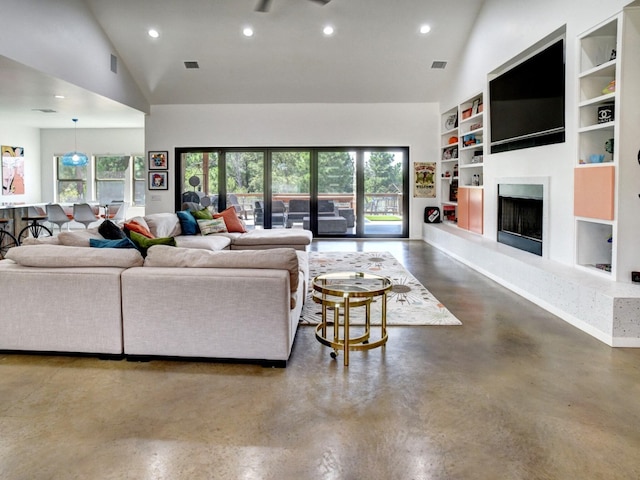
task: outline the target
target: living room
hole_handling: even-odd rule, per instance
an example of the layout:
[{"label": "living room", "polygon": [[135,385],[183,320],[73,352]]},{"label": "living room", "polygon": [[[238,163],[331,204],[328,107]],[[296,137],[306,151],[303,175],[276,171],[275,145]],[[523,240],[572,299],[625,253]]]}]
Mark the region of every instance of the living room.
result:
[{"label": "living room", "polygon": [[[103,32],[97,36],[85,33],[96,27],[97,23],[81,1],[59,2],[70,8],[57,10],[49,6],[42,6],[42,17],[35,15],[36,9],[29,7],[30,2],[16,0],[9,3],[15,21],[9,22],[0,34],[0,55],[50,75],[55,75],[105,98],[105,118],[109,119],[110,108],[120,109],[124,105],[135,121],[129,125],[106,121],[102,127],[80,119],[81,127],[78,131],[78,143],[86,151],[103,153],[111,151],[117,145],[118,152],[145,153],[151,150],[167,150],[170,156],[169,175],[175,175],[173,156],[176,148],[188,146],[329,146],[352,145],[375,146],[406,146],[410,148],[411,162],[438,161],[440,156],[441,113],[465,98],[487,89],[487,76],[553,32],[565,26],[566,45],[567,99],[566,117],[567,139],[565,143],[497,155],[485,162],[484,172],[486,208],[493,207],[493,180],[502,177],[545,177],[549,179],[551,206],[547,260],[563,266],[573,266],[575,245],[574,240],[573,185],[576,144],[575,144],[577,88],[573,80],[576,76],[577,36],[619,12],[631,2],[620,0],[605,3],[597,0],[524,3],[505,0],[489,0],[476,4],[477,15],[465,36],[465,47],[456,58],[447,58],[455,74],[453,81],[437,89],[437,101],[360,101],[347,98],[340,102],[325,102],[316,98],[311,101],[293,102],[206,103],[202,104],[151,104],[130,77],[124,64],[118,65],[121,75],[109,77],[101,65],[87,69],[85,65],[94,66],[94,58],[110,51],[104,44]],[[391,348],[386,361],[395,367],[378,365],[387,376],[403,376],[407,382],[396,386],[410,392],[412,387],[409,377],[417,378],[417,383],[426,384],[434,380],[427,373],[436,373],[431,366],[459,348],[490,362],[495,359],[489,352],[505,349],[512,357],[499,359],[520,365],[532,359],[517,358],[515,344],[535,358],[544,358],[561,365],[558,370],[566,369],[565,373],[549,379],[537,377],[528,369],[526,376],[539,387],[548,387],[549,383],[569,383],[584,373],[575,365],[591,362],[587,351],[592,350],[597,361],[613,370],[624,365],[625,373],[612,380],[613,386],[608,386],[606,381],[585,386],[579,391],[586,397],[593,391],[610,389],[614,397],[633,397],[636,390],[633,373],[636,358],[625,352],[608,353],[607,347],[567,325],[553,323],[552,315],[535,308],[520,299],[498,290],[485,278],[463,269],[446,257],[427,249],[406,257],[419,264],[421,255],[430,258],[428,266],[434,269],[445,265],[453,279],[460,280],[460,286],[453,281],[440,291],[444,302],[455,303],[460,312],[469,314],[468,324],[471,331],[463,344],[453,344],[455,348],[446,348],[447,342],[457,333],[438,333],[417,337],[434,352],[433,358],[418,347],[411,351],[412,355],[425,363],[409,360]],[[109,389],[124,377],[131,392],[123,396],[124,402],[130,402],[142,411],[147,408],[153,412],[153,416],[166,416],[174,426],[183,421],[204,437],[192,415],[201,415],[209,398],[215,398],[221,407],[232,411],[235,407],[231,393],[225,398],[222,392],[245,391],[240,403],[242,408],[249,408],[251,396],[246,391],[272,381],[282,388],[292,388],[291,396],[298,396],[313,404],[317,401],[318,391],[313,391],[312,383],[299,383],[305,387],[298,391],[286,380],[269,371],[251,370],[249,375],[240,366],[223,366],[220,370],[226,381],[215,385],[221,390],[214,392],[207,386],[198,387],[184,378],[178,378],[182,369],[191,378],[209,379],[205,368],[196,365],[180,366],[164,363],[149,366],[146,373],[161,382],[164,378],[176,391],[188,384],[196,405],[190,412],[178,408],[183,397],[174,393],[173,397],[163,390],[168,406],[162,408],[151,400],[162,389],[145,380],[145,391],[140,394],[150,400],[145,405],[139,406],[140,400],[135,398],[135,366],[126,366],[128,372],[122,373],[107,365],[91,366],[94,376],[82,377],[93,387],[89,393],[73,390],[74,380],[63,372],[58,374],[62,387],[74,391],[74,396],[80,404],[89,395],[99,395],[100,389]],[[50,126],[35,127],[21,125],[4,116],[0,122],[3,144],[23,145],[29,157],[25,174],[25,195],[19,198],[2,196],[1,202],[46,202],[54,199],[53,156],[69,149],[74,137],[69,114],[68,127]],[[257,468],[276,469],[265,457],[272,455],[272,463],[282,462],[283,470],[290,474],[299,473],[298,478],[311,478],[310,469],[296,470],[288,461],[290,451],[269,427],[285,424],[284,414],[274,414],[270,421],[265,420],[275,409],[276,392],[269,390],[264,405],[258,406],[256,416],[268,432],[251,446],[251,435],[257,435],[255,430],[248,428],[243,439],[232,435],[230,425],[224,425],[222,429],[232,443],[243,444],[242,454],[234,452],[233,457],[238,464],[242,461]],[[159,421],[150,431],[142,428],[124,440],[113,440],[109,450],[115,459],[118,452],[133,451],[144,436],[161,439],[139,455],[149,460],[147,472],[170,471],[170,461],[161,457],[163,452],[171,451],[176,457],[188,456],[190,451],[182,442],[190,443],[199,460],[205,463],[207,453],[222,458],[229,446],[218,445],[207,452],[204,444],[198,444],[198,439],[162,427]],[[508,386],[501,384],[487,368],[476,377],[493,378],[490,383],[482,384],[473,378],[472,372],[466,374],[457,370],[458,365],[453,361],[446,366],[470,385],[467,389],[451,387],[436,405],[444,409],[446,403],[457,403],[481,416],[483,412],[491,417],[482,427],[474,425],[470,429],[490,446],[492,439],[480,433],[493,421],[499,425],[510,425],[500,413],[506,411],[515,416],[519,415],[512,410],[493,411],[488,398],[499,392],[514,403],[527,404],[524,395],[507,396]],[[522,311],[524,316],[540,321],[540,325],[525,325],[520,332],[515,326],[508,342],[512,347],[505,347],[506,343],[495,343],[484,335],[489,335],[472,311],[474,306],[454,297],[454,290],[463,293],[473,300],[483,295],[509,305],[509,313],[514,316]],[[505,433],[497,448],[505,458],[512,454],[519,459],[495,463],[511,466],[529,474],[527,478],[536,478],[537,470],[524,459],[503,444],[520,442],[530,448],[538,425],[531,421],[525,433],[510,429],[511,437]],[[436,199],[412,198],[410,205],[410,240],[421,243],[424,237],[423,212],[425,206],[439,206],[444,193],[440,190]],[[175,207],[175,192],[171,181],[167,191],[147,191],[146,213],[173,211]],[[604,437],[608,452],[613,454],[621,444],[605,434],[608,424],[598,424],[570,430],[578,438],[587,438],[595,444]],[[553,436],[553,440],[547,447],[537,451],[546,459],[554,456],[549,450],[559,446],[565,437],[557,434],[562,426],[553,427],[553,418],[562,419],[566,412],[558,407],[542,426],[544,432]],[[318,352],[306,353],[305,360],[315,362],[308,373],[324,378],[319,388],[327,398],[336,385],[327,379],[326,365],[321,362],[327,359]],[[357,449],[345,445],[335,433],[341,425],[329,420],[328,415],[314,418],[318,423],[327,422],[315,435],[322,436],[327,443],[334,442],[345,447],[347,452],[357,458]],[[454,472],[461,478],[499,478],[500,472],[493,471],[496,476],[480,474],[469,464],[463,469],[443,460],[440,471],[434,466],[430,473],[439,472],[447,479],[447,472]],[[96,453],[100,448],[83,435],[74,436],[74,445],[78,453],[64,458],[83,464],[88,456]],[[340,453],[330,448],[321,452],[314,478],[330,478],[328,473],[341,459]],[[454,459],[463,463],[463,446],[470,451],[474,440],[459,433],[465,428],[458,423],[455,429],[457,445],[441,444],[455,452]],[[594,466],[595,461],[580,453],[580,442],[576,441],[576,448],[570,452],[576,464],[582,463],[601,472],[609,466],[611,473],[616,466],[603,458],[600,466]],[[339,377],[340,388],[347,390],[358,388],[362,404],[367,404],[373,397],[365,387],[357,387],[354,381],[341,372],[330,371]],[[123,415],[116,428],[123,437],[127,435],[127,421],[136,424],[144,413],[129,413],[125,404],[117,408]],[[390,388],[380,378],[354,362],[350,370],[383,390]],[[427,452],[410,440],[417,435],[408,422],[400,424],[401,429],[409,432],[409,451],[429,463]],[[404,408],[424,414],[434,405],[424,403],[418,396],[408,393]],[[631,446],[637,445],[637,434],[626,431],[619,421],[612,428],[628,441],[623,447],[622,453],[633,453]],[[68,24],[71,18],[75,24],[83,25],[81,43],[75,36],[58,35],[59,26]],[[428,416],[435,431],[446,437],[447,430],[441,423],[446,419],[456,425],[455,416],[451,411],[440,419]],[[589,471],[566,466],[557,470],[547,467],[559,478],[568,478],[577,471],[588,477]],[[494,214],[488,215],[482,240],[493,241],[496,220]],[[407,462],[414,478],[427,478],[428,466]],[[385,244],[343,242],[336,248],[385,248]],[[358,478],[358,466],[355,462],[332,478]],[[488,464],[492,457],[488,449],[481,454],[469,454],[476,466]],[[249,472],[251,467],[237,468],[227,478],[252,478]],[[637,411],[622,399],[623,405],[617,412],[622,419],[626,412],[631,412],[631,420],[636,419]],[[37,380],[45,383],[49,371],[41,365],[33,365]],[[576,344],[583,350],[578,360],[562,356]],[[303,349],[308,352],[319,347],[305,339],[297,347],[299,356]],[[606,409],[594,407],[580,411],[586,416],[596,418]],[[460,30],[453,18],[449,24],[438,26],[453,35]],[[366,435],[353,443],[365,449],[368,442],[375,445],[376,439]],[[339,400],[340,409],[358,417],[357,408]],[[408,349],[415,343],[408,332],[402,334],[402,345]],[[489,317],[498,307],[485,307],[490,300],[477,300]],[[295,429],[295,440],[312,443],[310,437]],[[250,418],[240,415],[231,417],[240,425],[248,426]],[[298,412],[309,412],[295,405],[293,414],[301,424],[306,421]],[[481,406],[473,407],[472,402],[457,399],[457,394],[475,398]],[[566,397],[565,407],[576,399],[570,389],[562,392]],[[273,10],[287,9],[287,1],[280,4],[274,0]],[[378,472],[392,473],[393,467],[378,465]],[[95,409],[108,408],[105,402],[90,403]],[[608,375],[597,369],[588,371],[592,376]],[[549,337],[564,337],[564,342],[552,343]],[[626,473],[633,472],[633,464],[621,467]],[[396,442],[387,438],[385,445],[394,444],[393,451],[397,453]],[[437,372],[436,379],[444,382],[445,373]],[[533,331],[538,335],[534,344],[529,343]],[[171,407],[180,409],[180,415],[171,414]],[[92,424],[94,428],[104,420],[101,416]],[[413,478],[407,473],[397,474],[398,478]],[[364,470],[375,477],[376,469],[368,468]],[[426,282],[431,272],[426,268],[423,274]],[[41,418],[48,420],[55,416],[50,412]],[[441,438],[431,437],[430,442],[444,442]],[[373,462],[374,453],[368,453],[366,459]],[[608,404],[606,396],[599,395],[599,400]],[[247,10],[253,9],[253,2],[246,2]],[[435,392],[429,395],[431,401],[437,401]],[[469,359],[464,365],[472,368],[473,362]],[[127,7],[124,1],[120,6],[124,12]],[[219,75],[224,76],[226,71],[221,67]],[[44,395],[38,402],[47,404]],[[21,381],[16,372],[15,385]],[[415,423],[426,419],[413,417]],[[64,466],[57,465],[58,472],[62,472]],[[606,363],[609,355],[613,358],[612,363]],[[48,391],[47,395],[64,396]],[[502,409],[507,400],[499,401]],[[479,290],[473,290],[473,285],[480,285]],[[58,27],[52,29],[50,23],[56,23]],[[482,347],[474,344],[474,336]],[[63,423],[67,420],[56,420],[55,424]],[[577,362],[567,366],[564,361]],[[535,391],[527,391],[531,396],[535,396]],[[404,439],[396,439],[398,444],[402,444]],[[357,428],[366,429],[362,422]],[[423,59],[424,62],[431,62],[432,58]],[[495,328],[500,322],[489,324]],[[110,440],[100,437],[105,444]],[[545,348],[544,340],[551,342]],[[17,448],[26,448],[22,442]],[[106,461],[101,467],[109,468]],[[109,415],[108,420],[113,422],[113,416]],[[24,387],[14,387],[18,392]],[[173,450],[178,443],[183,446]],[[398,367],[406,361],[406,367]],[[430,392],[419,391],[426,396]],[[588,453],[596,450],[583,449]],[[472,247],[469,255],[475,254]],[[216,427],[207,421],[207,426]],[[217,412],[207,411],[213,416]],[[517,478],[516,473],[509,478]]]}]

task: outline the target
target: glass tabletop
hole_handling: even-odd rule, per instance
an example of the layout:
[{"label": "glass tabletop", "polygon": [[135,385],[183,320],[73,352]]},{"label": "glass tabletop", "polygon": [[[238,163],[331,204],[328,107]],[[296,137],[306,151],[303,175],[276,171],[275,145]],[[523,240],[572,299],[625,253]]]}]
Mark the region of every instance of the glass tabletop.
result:
[{"label": "glass tabletop", "polygon": [[390,289],[392,285],[391,281],[388,277],[362,272],[345,272],[333,272],[319,275],[314,278],[312,284],[314,290],[323,294],[331,295],[355,297],[369,297],[382,294]]}]

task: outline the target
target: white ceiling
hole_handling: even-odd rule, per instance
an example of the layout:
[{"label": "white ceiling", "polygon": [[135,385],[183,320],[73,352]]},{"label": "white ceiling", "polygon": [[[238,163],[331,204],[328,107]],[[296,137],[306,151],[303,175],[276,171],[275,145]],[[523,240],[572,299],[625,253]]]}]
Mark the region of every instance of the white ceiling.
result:
[{"label": "white ceiling", "polygon": [[[437,102],[441,91],[446,89],[483,0],[333,0],[325,6],[310,0],[273,0],[269,13],[254,12],[259,0],[85,0],[115,47],[119,61],[127,67],[150,104],[281,103],[338,103]],[[7,60],[0,59],[0,114],[18,110],[41,128],[68,127],[71,123],[69,116],[32,112],[34,108],[59,108],[50,96],[64,86],[75,90],[73,111],[82,117],[77,127],[144,126],[144,115],[99,96],[91,94]],[[325,37],[321,29],[329,23],[336,29],[333,37]],[[251,25],[256,32],[252,38],[242,37],[242,28]],[[430,69],[433,61],[449,62],[445,70]],[[184,61],[198,61],[199,70],[185,70]],[[421,35],[418,28],[425,23],[433,28],[429,34]],[[146,34],[149,28],[157,29],[161,36],[154,40]],[[4,73],[11,68],[11,79]]]}]

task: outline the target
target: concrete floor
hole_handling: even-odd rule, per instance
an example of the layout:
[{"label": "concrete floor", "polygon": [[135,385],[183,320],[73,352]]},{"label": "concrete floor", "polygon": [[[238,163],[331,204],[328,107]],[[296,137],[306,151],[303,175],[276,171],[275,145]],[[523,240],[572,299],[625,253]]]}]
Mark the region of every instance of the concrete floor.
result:
[{"label": "concrete floor", "polygon": [[344,241],[314,243],[313,250],[390,251],[464,323],[459,327],[390,327],[387,348],[353,353],[347,369],[314,339],[312,327],[300,327],[287,369],[267,369],[253,365],[157,361],[138,363],[81,358],[0,354],[0,479],[69,479],[324,479],[479,479],[640,479],[640,350],[610,348],[420,241]]}]

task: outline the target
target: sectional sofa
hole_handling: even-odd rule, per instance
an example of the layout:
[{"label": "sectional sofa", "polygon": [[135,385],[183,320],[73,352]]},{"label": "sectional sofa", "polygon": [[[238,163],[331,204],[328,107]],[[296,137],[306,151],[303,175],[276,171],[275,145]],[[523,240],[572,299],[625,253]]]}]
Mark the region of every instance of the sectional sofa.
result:
[{"label": "sectional sofa", "polygon": [[144,256],[136,249],[106,248],[89,248],[90,241],[102,238],[97,231],[64,232],[47,240],[13,248],[0,263],[0,312],[0,351],[69,352],[133,358],[168,357],[228,359],[256,361],[270,365],[285,366],[290,355],[309,279],[307,248],[311,240],[309,233],[280,230],[256,231],[238,234],[183,235],[174,213],[144,217],[150,230],[156,235],[174,234],[176,246],[152,245]]}]

